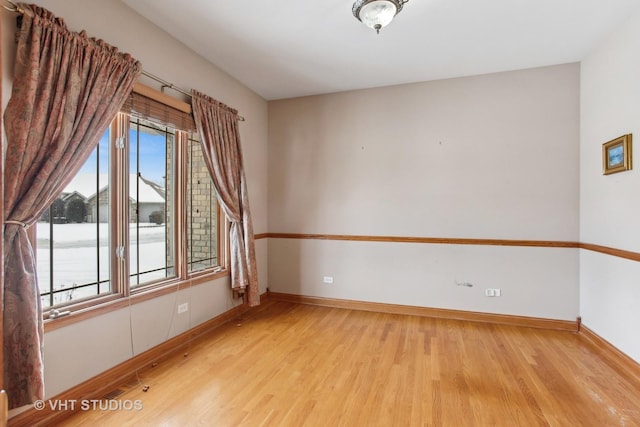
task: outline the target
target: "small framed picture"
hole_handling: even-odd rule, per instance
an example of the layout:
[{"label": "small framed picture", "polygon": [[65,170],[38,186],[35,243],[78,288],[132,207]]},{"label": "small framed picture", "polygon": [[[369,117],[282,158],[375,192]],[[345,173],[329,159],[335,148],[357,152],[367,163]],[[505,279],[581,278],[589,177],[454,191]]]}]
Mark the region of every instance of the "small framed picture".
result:
[{"label": "small framed picture", "polygon": [[603,174],[606,175],[632,169],[632,134],[627,134],[612,140],[603,144]]}]

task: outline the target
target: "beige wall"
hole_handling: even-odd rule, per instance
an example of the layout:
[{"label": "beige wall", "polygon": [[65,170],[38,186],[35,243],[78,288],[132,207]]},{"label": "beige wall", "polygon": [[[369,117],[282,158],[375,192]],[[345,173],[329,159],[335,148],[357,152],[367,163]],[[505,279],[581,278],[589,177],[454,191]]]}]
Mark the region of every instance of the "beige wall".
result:
[{"label": "beige wall", "polygon": [[553,67],[269,102],[269,232],[328,233],[523,239],[578,240],[578,165],[579,65],[572,64]]},{"label": "beige wall", "polygon": [[[536,69],[269,102],[269,232],[461,238],[555,240],[578,241],[579,65],[571,64]],[[320,296],[574,320],[578,315],[578,249],[528,248],[380,243],[363,243],[269,239],[269,288],[274,291]],[[502,288],[502,298],[484,298],[484,288]],[[334,276],[334,285],[322,284],[323,275]],[[455,286],[457,282],[472,282],[473,288]]]},{"label": "beige wall", "polygon": [[[111,0],[41,0],[36,2],[64,19],[69,28],[76,31],[84,29],[90,36],[101,38],[122,50],[130,53],[142,62],[144,69],[184,89],[195,88],[237,109],[247,120],[240,125],[246,171],[255,231],[260,234],[267,231],[267,103],[259,96],[219,69],[212,65],[120,2]],[[128,309],[124,309],[56,330],[45,335],[45,378],[46,396],[50,397],[100,373],[129,358],[230,309],[240,301],[232,299],[228,278],[192,287],[183,287],[180,292],[135,305]],[[3,102],[5,106],[10,92],[14,51],[13,34],[15,15],[3,11]],[[267,243],[263,240],[256,245],[261,293],[266,290],[267,262]],[[190,312],[174,316],[177,304],[190,301]],[[159,89],[159,84],[146,79],[144,83]],[[180,93],[170,93],[178,97]]]},{"label": "beige wall", "polygon": [[[580,237],[581,241],[640,253],[640,163],[638,159],[640,136],[640,79],[640,13],[636,13],[582,62],[581,101],[581,142],[580,163],[581,181],[580,192],[581,208]],[[640,289],[638,282],[640,275],[640,263],[593,252],[582,251],[580,263],[580,311],[585,325],[640,363],[640,342],[637,329],[637,318]],[[634,170],[606,176],[602,175],[602,143],[628,133],[633,134],[635,149]]]}]

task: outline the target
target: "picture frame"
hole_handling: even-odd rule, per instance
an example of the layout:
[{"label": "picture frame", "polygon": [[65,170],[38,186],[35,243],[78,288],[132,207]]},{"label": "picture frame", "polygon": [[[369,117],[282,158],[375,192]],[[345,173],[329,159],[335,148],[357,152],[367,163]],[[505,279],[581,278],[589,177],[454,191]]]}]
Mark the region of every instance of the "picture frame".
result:
[{"label": "picture frame", "polygon": [[602,148],[603,166],[603,174],[607,175],[632,169],[632,134],[626,134],[603,144]]}]

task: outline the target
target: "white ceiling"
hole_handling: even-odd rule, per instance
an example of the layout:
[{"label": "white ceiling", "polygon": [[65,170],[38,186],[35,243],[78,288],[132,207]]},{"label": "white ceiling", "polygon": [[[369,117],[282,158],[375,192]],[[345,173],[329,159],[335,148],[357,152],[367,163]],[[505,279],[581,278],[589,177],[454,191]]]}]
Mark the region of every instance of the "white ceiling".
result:
[{"label": "white ceiling", "polygon": [[122,0],[126,4],[256,92],[267,100],[488,73],[579,61],[640,6],[639,0],[410,0],[392,23],[377,35],[354,18],[351,11],[353,0]]}]

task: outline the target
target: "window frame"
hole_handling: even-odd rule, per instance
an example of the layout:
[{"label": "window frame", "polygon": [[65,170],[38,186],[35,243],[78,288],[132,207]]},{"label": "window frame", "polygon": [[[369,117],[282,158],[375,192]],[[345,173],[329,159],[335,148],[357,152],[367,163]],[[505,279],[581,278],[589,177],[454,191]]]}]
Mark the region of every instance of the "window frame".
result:
[{"label": "window frame", "polygon": [[[173,236],[175,249],[175,276],[150,282],[132,289],[129,279],[129,233],[122,228],[128,227],[129,216],[127,207],[120,206],[128,198],[111,195],[110,216],[114,230],[110,230],[109,242],[110,246],[110,272],[112,291],[109,295],[100,295],[58,306],[48,307],[43,313],[44,326],[45,332],[125,307],[175,292],[185,285],[192,286],[215,280],[230,275],[229,260],[229,223],[218,202],[216,216],[218,265],[189,273],[188,268],[188,241],[186,221],[187,209],[187,152],[189,145],[189,132],[175,129],[174,171],[175,175],[175,191],[173,203]],[[128,134],[130,115],[120,112],[114,118],[110,126],[110,156],[128,156]],[[191,105],[142,84],[136,82],[133,92],[185,113],[191,114]],[[128,163],[121,158],[110,172],[109,185],[118,192],[128,193]],[[117,258],[115,248],[122,245],[126,247],[125,255],[126,263],[121,263]],[[125,150],[116,148],[116,139],[122,134],[127,134],[127,142]],[[28,231],[34,248],[36,244],[36,234],[34,226]],[[63,316],[50,317],[50,312],[54,309],[69,313]]]}]

